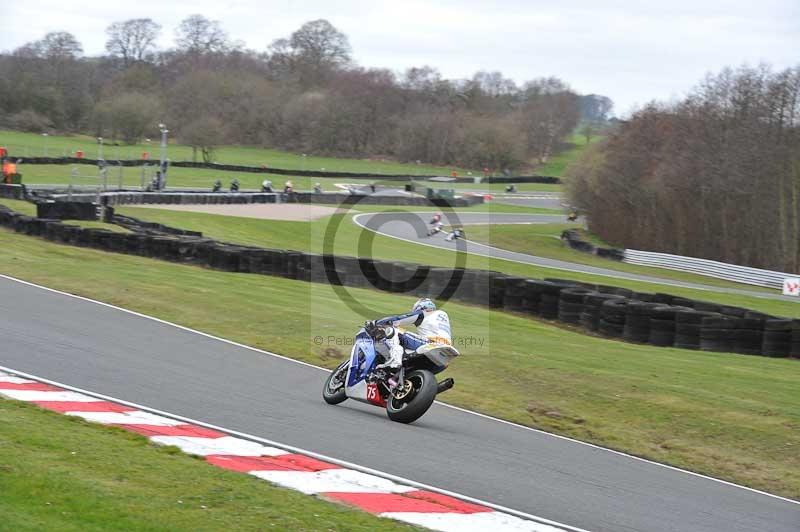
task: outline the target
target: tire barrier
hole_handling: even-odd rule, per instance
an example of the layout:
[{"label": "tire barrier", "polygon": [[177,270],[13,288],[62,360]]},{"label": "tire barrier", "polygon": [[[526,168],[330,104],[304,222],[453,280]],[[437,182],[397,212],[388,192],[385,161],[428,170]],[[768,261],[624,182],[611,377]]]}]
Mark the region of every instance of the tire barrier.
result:
[{"label": "tire barrier", "polygon": [[737,329],[739,320],[738,318],[721,315],[702,318],[701,322],[700,339],[700,349],[704,351],[713,351],[730,352],[733,350],[735,330]]},{"label": "tire barrier", "polygon": [[597,331],[602,334],[614,338],[620,338],[623,336],[627,312],[627,305],[631,300],[623,298],[621,299],[611,299],[604,302],[601,305]]},{"label": "tire barrier", "polygon": [[626,307],[625,323],[623,329],[623,339],[630,342],[643,343],[648,343],[651,333],[651,321],[654,316],[655,310],[664,306],[657,303],[633,300]]},{"label": "tire barrier", "polygon": [[93,221],[98,219],[97,207],[91,203],[85,203],[58,201],[40,201],[36,203],[37,209],[37,217],[44,219],[62,219],[85,220]]},{"label": "tire barrier", "polygon": [[182,235],[187,236],[202,237],[202,232],[174,228],[163,224],[143,221],[133,217],[120,215],[114,213],[113,208],[109,208],[110,214],[108,222],[115,224],[135,232],[167,233],[173,235]]},{"label": "tire barrier", "polygon": [[800,358],[800,319],[784,319],[739,307],[727,306],[662,294],[638,293],[622,288],[558,279],[528,279],[492,271],[444,268],[400,262],[316,254],[280,249],[268,249],[222,243],[177,229],[151,226],[137,219],[136,232],[122,233],[96,228],[84,228],[59,221],[25,216],[0,204],[0,225],[21,233],[60,243],[208,267],[223,271],[278,276],[302,281],[376,289],[405,295],[438,297],[453,278],[460,279],[450,296],[456,301],[554,320],[606,337],[656,346],[742,354]]},{"label": "tire barrier", "polygon": [[650,323],[650,331],[647,343],[661,347],[670,347],[674,346],[676,333],[676,315],[678,311],[691,310],[689,307],[673,306],[664,303],[652,309]]},{"label": "tire barrier", "polygon": [[701,337],[702,319],[709,317],[716,317],[720,315],[712,312],[698,311],[691,309],[677,311],[675,315],[675,337],[673,346],[678,348],[698,350],[701,348]]},{"label": "tire barrier", "polygon": [[[273,193],[250,193],[246,192],[238,193],[186,192],[126,192],[104,192],[100,194],[101,201],[108,206],[146,204],[180,204],[184,205],[191,204],[253,204],[278,203],[281,195]],[[96,201],[98,196],[96,193],[74,193],[70,195],[39,190],[38,193],[62,203],[69,197],[69,201],[75,203],[92,203]]]},{"label": "tire barrier", "polygon": [[576,325],[581,322],[581,315],[585,308],[585,298],[593,291],[586,288],[578,288],[568,287],[560,290],[559,295],[558,317],[559,321],[570,324]]},{"label": "tire barrier", "polygon": [[800,320],[796,319],[792,321],[791,346],[790,355],[796,358],[800,358]]},{"label": "tire barrier", "polygon": [[[471,195],[449,199],[431,199],[415,196],[395,196],[328,193],[307,193],[295,192],[291,194],[246,192],[235,193],[187,192],[129,192],[104,192],[99,195],[104,204],[109,206],[147,204],[179,204],[183,205],[194,204],[259,204],[280,202],[308,204],[343,205],[362,204],[396,206],[416,206],[429,207],[433,205],[445,208],[461,208],[484,204],[485,198],[480,195]],[[94,203],[98,197],[96,193],[74,193],[70,195],[39,190],[36,194],[62,202],[69,197],[70,202],[81,203]]]},{"label": "tire barrier", "polygon": [[580,315],[580,322],[581,326],[590,331],[598,331],[602,305],[607,301],[614,300],[624,299],[623,296],[598,292],[590,292],[585,296],[583,309]]},{"label": "tire barrier", "polygon": [[578,251],[599,256],[611,260],[622,261],[624,257],[624,250],[612,248],[603,248],[597,247],[589,242],[582,240],[580,233],[577,229],[567,229],[562,232],[561,237],[562,242],[566,243],[570,248]]},{"label": "tire barrier", "polygon": [[791,355],[792,347],[792,331],[794,326],[793,320],[787,319],[766,319],[764,323],[764,328],[762,348],[762,354],[766,356],[775,357],[787,357]]},{"label": "tire barrier", "polygon": [[25,185],[8,184],[0,184],[0,197],[8,199],[24,200],[27,196],[27,190]]}]

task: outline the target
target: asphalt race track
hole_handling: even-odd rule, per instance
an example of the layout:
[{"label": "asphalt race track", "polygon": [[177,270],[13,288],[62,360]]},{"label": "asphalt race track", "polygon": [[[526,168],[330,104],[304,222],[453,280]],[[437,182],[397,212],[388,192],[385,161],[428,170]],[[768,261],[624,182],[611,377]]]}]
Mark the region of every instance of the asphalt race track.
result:
[{"label": "asphalt race track", "polygon": [[333,407],[323,403],[320,392],[326,374],[318,369],[231,344],[102,305],[0,278],[0,365],[125,400],[303,448],[571,525],[599,532],[641,531],[722,532],[797,532],[800,521],[800,504],[439,405],[410,427],[390,422],[381,409],[349,402]]},{"label": "asphalt race track", "polygon": [[[442,235],[426,237],[427,223],[431,216],[431,212],[412,213],[394,212],[364,213],[354,216],[353,221],[360,226],[383,235],[422,244],[453,250],[461,249],[469,253],[546,267],[631,280],[675,286],[773,299],[780,299],[796,302],[796,297],[784,296],[778,292],[770,293],[734,288],[724,288],[701,284],[630,273],[530,255],[506,250],[471,241],[447,242]],[[544,223],[564,223],[565,219],[564,215],[443,212],[443,223],[447,225],[493,224]],[[552,277],[558,277],[557,272],[553,272]],[[466,229],[467,240],[470,230]]]}]

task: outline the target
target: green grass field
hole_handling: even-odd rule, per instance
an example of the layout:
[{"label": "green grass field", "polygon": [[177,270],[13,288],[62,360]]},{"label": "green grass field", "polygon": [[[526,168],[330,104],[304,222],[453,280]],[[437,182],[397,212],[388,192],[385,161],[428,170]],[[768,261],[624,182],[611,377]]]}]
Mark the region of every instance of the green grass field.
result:
[{"label": "green grass field", "polygon": [[[482,342],[463,347],[463,355],[447,372],[459,384],[444,397],[448,402],[485,413],[793,497],[800,496],[800,430],[800,376],[796,360],[656,348],[601,339],[541,321],[465,305],[447,303],[456,339],[471,336]],[[314,345],[314,335],[348,335],[366,318],[353,312],[329,286],[257,275],[227,273],[143,258],[60,245],[0,229],[0,271],[11,276],[107,302],[315,364],[334,367],[345,353],[334,346]],[[408,309],[415,298],[352,288],[349,292],[380,316]]]},{"label": "green grass field", "polygon": [[[389,160],[371,159],[349,159],[329,157],[306,156],[269,149],[253,147],[225,146],[218,148],[215,152],[214,162],[225,164],[235,164],[272,167],[285,169],[343,171],[385,174],[424,175],[448,175],[454,170],[465,175],[465,169],[421,164],[404,164]],[[85,135],[65,136],[52,135],[46,137],[36,134],[4,130],[0,132],[0,145],[9,149],[10,154],[16,157],[43,156],[58,157],[71,154],[78,150],[83,150],[85,158],[98,158],[100,148],[96,139]],[[102,150],[103,157],[109,161],[120,159],[140,159],[142,152],[149,152],[150,160],[158,161],[160,154],[159,139],[154,139],[149,143],[145,142],[135,145],[114,146],[105,144]],[[192,161],[192,147],[170,142],[167,151],[167,158],[174,161]]]},{"label": "green grass field", "polygon": [[550,158],[547,163],[537,170],[537,174],[548,176],[562,176],[567,167],[579,157],[583,149],[588,145],[599,141],[604,137],[600,136],[592,137],[588,144],[584,135],[575,134],[566,139],[573,147]]},{"label": "green grass field", "polygon": [[[250,147],[224,146],[216,151],[215,162],[303,170],[345,171],[382,174],[425,175],[449,176],[454,169],[462,176],[481,175],[479,171],[470,171],[462,168],[398,163],[393,161],[306,156],[274,150]],[[48,136],[10,131],[0,131],[0,146],[5,146],[13,156],[23,158],[19,168],[24,183],[68,184],[73,165],[25,165],[24,158],[45,155],[53,157],[69,155],[81,149],[87,158],[97,158],[100,153],[96,138],[85,136]],[[271,179],[276,187],[282,186],[288,177],[279,175],[224,172],[202,169],[171,168],[168,175],[168,186],[210,188],[216,179],[220,179],[226,188],[233,178],[238,178],[244,188],[259,188],[263,179]],[[561,176],[566,167],[579,156],[586,143],[582,136],[575,135],[567,139],[574,147],[553,157],[546,165],[535,172],[542,175]],[[120,159],[138,159],[144,151],[150,153],[150,160],[156,162],[159,156],[157,141],[130,146],[104,146],[102,154],[109,162]],[[142,173],[140,168],[124,168],[121,181],[118,168],[110,168],[108,174],[108,186],[117,186],[120,182],[127,187],[141,186]],[[497,193],[505,190],[505,184],[446,184],[421,181],[419,185],[437,188],[454,188],[458,190],[477,189]],[[320,182],[325,190],[336,190],[335,184],[348,181],[344,179],[291,177],[298,190],[310,190],[315,182]],[[96,167],[89,165],[76,165],[77,172],[81,177],[74,182],[90,185],[98,184]],[[192,150],[188,146],[169,144],[167,157],[172,160],[192,160]],[[560,185],[525,183],[517,185],[518,191],[561,191]],[[381,182],[400,186],[404,183],[388,181]]]},{"label": "green grass field", "polygon": [[255,477],[218,468],[170,448],[150,445],[144,437],[121,429],[87,423],[80,419],[50,412],[23,402],[0,400],[0,499],[1,530],[18,532],[50,530],[64,532],[125,531],[304,530],[417,530],[412,527],[274,486]]},{"label": "green grass field", "polygon": [[[117,212],[150,221],[202,232],[206,236],[227,242],[264,247],[305,251],[321,252],[327,240],[337,254],[353,256],[370,256],[377,259],[396,260],[453,268],[456,258],[455,252],[406,242],[380,235],[367,234],[371,239],[371,247],[363,240],[359,250],[359,242],[362,238],[362,229],[353,223],[351,215],[339,214],[312,222],[276,221],[138,207],[120,207]],[[469,255],[466,259],[466,267],[499,271],[531,278],[555,277],[624,287],[641,292],[663,292],[692,298],[757,309],[770,314],[800,318],[800,305],[793,302],[738,295],[724,292],[705,291],[633,281],[541,267],[497,259]],[[329,231],[329,224],[339,222],[338,229]],[[504,206],[497,206],[496,212],[508,212]],[[474,226],[468,229],[470,238]],[[706,280],[698,276],[697,280]]]}]

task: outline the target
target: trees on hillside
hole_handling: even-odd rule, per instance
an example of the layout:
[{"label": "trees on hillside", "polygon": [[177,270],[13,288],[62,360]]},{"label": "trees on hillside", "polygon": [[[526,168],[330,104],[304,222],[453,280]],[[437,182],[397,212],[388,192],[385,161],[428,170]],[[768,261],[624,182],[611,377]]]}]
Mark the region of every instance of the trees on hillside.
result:
[{"label": "trees on hillside", "polygon": [[320,19],[305,23],[288,37],[275,40],[269,47],[269,55],[270,66],[276,76],[281,79],[292,77],[297,80],[302,87],[307,88],[318,86],[327,80],[333,72],[347,66],[351,61],[351,50],[348,38],[325,19]]},{"label": "trees on hillside", "polygon": [[558,142],[576,128],[580,117],[579,96],[575,93],[563,82],[556,78],[544,78],[526,83],[524,90],[524,101],[521,111],[521,119],[526,140],[528,152],[535,156],[541,163],[546,162],[556,149]]},{"label": "trees on hillside", "polygon": [[573,129],[580,110],[578,96],[563,82],[554,78],[536,80],[521,88],[498,71],[480,71],[467,80],[447,80],[432,66],[415,67],[398,74],[385,69],[360,67],[354,63],[348,37],[326,20],[309,21],[261,53],[234,44],[218,22],[196,14],[183,19],[175,33],[175,48],[160,51],[154,46],[161,27],[148,17],[121,21],[108,26],[107,56],[82,57],[80,44],[70,35],[58,31],[8,54],[0,54],[0,120],[20,129],[80,131],[129,142],[152,133],[153,124],[165,121],[175,137],[192,145],[209,158],[213,146],[225,142],[269,146],[302,152],[364,157],[385,156],[411,161],[483,167],[496,171],[517,168],[533,158],[544,161],[561,145],[563,137]]},{"label": "trees on hillside", "polygon": [[593,163],[576,166],[571,172],[572,201],[588,214],[590,228],[602,237],[620,246],[688,255],[791,272],[800,271],[800,67],[777,72],[765,67],[728,69],[703,81],[685,100],[673,105],[651,104],[638,112],[609,138],[589,153]]}]

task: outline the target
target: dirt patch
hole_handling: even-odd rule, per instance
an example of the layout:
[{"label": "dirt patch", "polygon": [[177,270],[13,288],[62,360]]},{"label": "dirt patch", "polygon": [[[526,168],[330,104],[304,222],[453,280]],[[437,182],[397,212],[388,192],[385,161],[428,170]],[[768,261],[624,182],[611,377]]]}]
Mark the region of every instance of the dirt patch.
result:
[{"label": "dirt patch", "polygon": [[315,205],[293,204],[222,204],[218,205],[135,205],[135,207],[141,207],[224,215],[229,216],[290,221],[311,221],[336,213],[336,208]]}]

